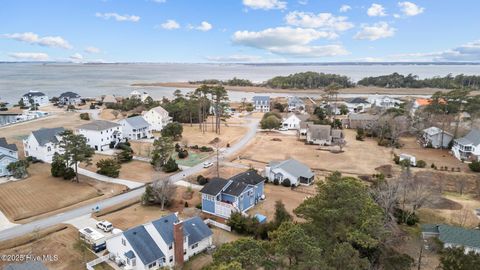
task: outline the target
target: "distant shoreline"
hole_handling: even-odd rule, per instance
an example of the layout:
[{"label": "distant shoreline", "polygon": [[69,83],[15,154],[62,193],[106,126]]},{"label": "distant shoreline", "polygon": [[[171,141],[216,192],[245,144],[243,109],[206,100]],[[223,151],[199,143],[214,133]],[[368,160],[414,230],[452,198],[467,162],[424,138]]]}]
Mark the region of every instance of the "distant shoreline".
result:
[{"label": "distant shoreline", "polygon": [[[451,90],[447,89],[427,88],[388,88],[370,87],[356,86],[358,87],[340,89],[338,93],[345,94],[377,94],[386,95],[390,94],[395,95],[431,95],[439,90],[444,92]],[[226,89],[230,91],[261,93],[286,93],[309,94],[323,94],[325,89],[280,89],[256,86],[225,86]],[[182,88],[189,88],[193,89],[198,88],[201,84],[192,84],[188,82],[160,82],[156,83],[135,83],[130,85],[134,87],[159,87]]]}]

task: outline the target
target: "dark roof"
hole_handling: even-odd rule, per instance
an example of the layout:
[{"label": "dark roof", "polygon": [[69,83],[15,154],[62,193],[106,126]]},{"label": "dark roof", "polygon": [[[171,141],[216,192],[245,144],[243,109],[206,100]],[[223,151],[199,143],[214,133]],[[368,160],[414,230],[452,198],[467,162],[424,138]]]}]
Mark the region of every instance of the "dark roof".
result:
[{"label": "dark roof", "polygon": [[216,195],[228,184],[228,181],[222,178],[213,178],[209,180],[209,181],[200,191],[200,193],[202,193],[215,196]]},{"label": "dark roof", "polygon": [[141,116],[134,116],[136,117],[132,117],[124,119],[129,125],[136,129],[145,127],[151,125]]},{"label": "dark roof", "polygon": [[80,95],[76,93],[69,91],[65,92],[60,95],[60,98],[66,97],[67,98],[80,98]]},{"label": "dark roof", "polygon": [[236,175],[230,178],[229,180],[236,182],[242,182],[249,185],[256,185],[260,183],[265,181],[266,180],[255,171],[253,170],[248,170],[244,172]]},{"label": "dark roof", "polygon": [[120,126],[120,124],[113,122],[102,120],[96,120],[89,123],[84,124],[78,127],[78,129],[82,129],[99,131],[108,129]]},{"label": "dark roof", "polygon": [[135,252],[139,257],[143,264],[148,264],[157,260],[165,256],[150,235],[146,230],[143,225],[133,228],[128,230],[124,232],[124,235],[132,247]]},{"label": "dark roof", "polygon": [[349,120],[367,121],[378,121],[380,117],[381,116],[369,114],[349,114],[348,117]]},{"label": "dark roof", "polygon": [[189,235],[188,240],[188,245],[192,245],[212,235],[213,233],[208,226],[204,223],[202,219],[197,216],[192,218],[191,218],[183,222],[183,226],[184,234]]},{"label": "dark roof", "polygon": [[66,130],[62,127],[58,127],[60,128],[42,128],[38,130],[34,131],[32,131],[33,136],[35,137],[38,143],[42,146],[50,142],[54,143],[58,143],[59,142],[56,137],[59,134],[65,131]]},{"label": "dark roof", "polygon": [[42,92],[36,91],[31,91],[23,95],[23,97],[29,97],[40,96],[44,96],[46,95]]},{"label": "dark roof", "polygon": [[311,136],[312,139],[329,140],[331,136],[331,126],[329,125],[318,125],[314,124],[312,125],[308,125],[308,131],[310,132]]},{"label": "dark roof", "polygon": [[4,159],[4,158],[8,158],[12,160],[17,160],[17,159],[11,156],[3,154],[0,154],[0,161]]},{"label": "dark roof", "polygon": [[133,251],[131,250],[130,250],[124,254],[125,256],[126,257],[130,259],[132,259],[136,257]]},{"label": "dark roof", "polygon": [[164,240],[167,245],[169,245],[174,241],[173,234],[173,224],[179,220],[175,214],[170,214],[152,222],[153,225],[159,233]]},{"label": "dark roof", "polygon": [[436,233],[440,234],[438,236],[439,240],[446,244],[451,244],[463,246],[467,247],[480,248],[480,230],[461,228],[463,227],[458,227],[442,224],[437,225],[428,225],[422,226],[422,232]]},{"label": "dark roof", "polygon": [[366,104],[369,102],[364,99],[365,98],[355,97],[357,98],[353,98],[347,101],[348,103],[357,104]]},{"label": "dark roof", "polygon": [[18,149],[16,145],[14,144],[8,144],[6,140],[7,139],[3,137],[1,138],[0,139],[0,147],[1,147],[14,151],[18,151]]},{"label": "dark roof", "polygon": [[244,191],[248,186],[248,184],[241,182],[231,182],[231,184],[225,189],[224,193],[230,195],[237,197],[243,193]]},{"label": "dark roof", "polygon": [[32,261],[28,262],[19,264],[10,264],[4,267],[3,270],[48,270],[48,269],[42,262],[38,261]]}]

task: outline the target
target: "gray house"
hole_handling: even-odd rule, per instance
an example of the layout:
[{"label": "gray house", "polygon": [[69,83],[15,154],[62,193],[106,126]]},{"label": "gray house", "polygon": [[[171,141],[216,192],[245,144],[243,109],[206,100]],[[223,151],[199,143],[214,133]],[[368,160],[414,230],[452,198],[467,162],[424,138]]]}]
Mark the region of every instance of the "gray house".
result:
[{"label": "gray house", "polygon": [[59,98],[59,104],[66,105],[76,105],[81,103],[82,102],[81,97],[79,94],[69,91],[62,93]]},{"label": "gray house", "polygon": [[287,179],[289,180],[291,185],[296,185],[294,186],[303,185],[309,185],[313,183],[314,179],[314,174],[310,168],[306,165],[294,159],[290,159],[282,161],[271,161],[265,168],[265,177],[271,182],[277,180],[280,184]]},{"label": "gray house", "polygon": [[288,111],[291,112],[301,112],[305,111],[305,103],[299,97],[295,96],[290,96],[287,101],[288,105]]},{"label": "gray house", "polygon": [[466,136],[454,140],[454,144],[452,148],[452,151],[455,157],[460,160],[476,160],[480,161],[480,129],[472,129]]},{"label": "gray house", "polygon": [[307,126],[306,135],[306,139],[307,143],[311,144],[322,145],[330,145],[332,141],[331,131],[331,127],[330,125],[326,125],[308,124]]},{"label": "gray house", "polygon": [[439,128],[435,127],[431,127],[423,130],[421,140],[423,148],[424,147],[443,148],[447,148],[452,140],[454,136],[450,133],[446,132]]},{"label": "gray house", "polygon": [[0,177],[6,176],[10,175],[10,173],[7,169],[7,167],[10,163],[18,161],[18,150],[16,145],[14,144],[8,144],[5,138],[0,138]]},{"label": "gray house", "polygon": [[442,224],[426,224],[422,226],[422,236],[425,240],[425,238],[437,237],[443,244],[444,248],[463,247],[465,250],[465,254],[472,251],[480,255],[480,230],[473,229],[469,229]]}]

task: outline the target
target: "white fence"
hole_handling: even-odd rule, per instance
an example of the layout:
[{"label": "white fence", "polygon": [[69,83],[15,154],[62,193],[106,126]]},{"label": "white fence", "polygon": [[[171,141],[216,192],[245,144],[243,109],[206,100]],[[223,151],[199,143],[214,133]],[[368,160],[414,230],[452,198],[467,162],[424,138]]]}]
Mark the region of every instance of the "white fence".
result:
[{"label": "white fence", "polygon": [[207,219],[203,221],[207,224],[208,224],[212,225],[221,229],[231,232],[231,227],[222,223],[209,219]]},{"label": "white fence", "polygon": [[100,257],[87,263],[86,262],[86,266],[87,270],[94,270],[94,266],[103,262],[107,261],[109,259],[109,255],[105,255],[105,256]]}]

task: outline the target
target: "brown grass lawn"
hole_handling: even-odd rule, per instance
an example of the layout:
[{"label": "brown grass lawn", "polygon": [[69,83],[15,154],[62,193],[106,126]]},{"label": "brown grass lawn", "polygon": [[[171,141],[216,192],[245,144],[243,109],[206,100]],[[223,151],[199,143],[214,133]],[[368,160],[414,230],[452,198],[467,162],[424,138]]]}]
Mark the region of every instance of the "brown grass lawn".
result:
[{"label": "brown grass lawn", "polygon": [[41,128],[50,128],[63,127],[67,129],[73,129],[76,127],[88,122],[79,118],[79,113],[71,112],[61,112],[61,113],[54,115],[41,119],[18,124],[11,126],[0,128],[0,136],[5,137],[9,143],[15,143],[19,149],[19,156],[22,157],[24,156],[23,149],[23,144],[22,139],[26,138],[31,132],[37,130]]},{"label": "brown grass lawn", "polygon": [[[36,256],[49,255],[57,255],[59,260],[50,262],[48,261],[44,262],[48,269],[55,270],[81,270],[85,269],[85,263],[96,258],[94,254],[89,251],[82,252],[82,249],[77,245],[78,237],[78,233],[77,229],[69,225],[57,225],[30,235],[24,236],[14,239],[14,243],[13,247],[4,248],[0,248],[0,254],[27,254],[31,253]],[[0,268],[10,263],[8,262],[0,261]],[[0,246],[5,246],[1,242]]]},{"label": "brown grass lawn", "polygon": [[420,209],[420,218],[425,217],[422,219],[425,219],[424,223],[436,223],[443,222],[449,224],[468,227],[469,228],[473,228],[479,225],[480,220],[475,213],[475,209],[480,208],[480,201],[474,199],[469,196],[461,196],[457,194],[448,194],[444,196],[445,198],[461,205],[461,209],[434,209],[428,208]]},{"label": "brown grass lawn", "polygon": [[[372,140],[358,141],[355,138],[356,132],[352,130],[344,130],[346,137],[347,144],[344,148],[344,152],[336,154],[320,150],[318,146],[312,145],[306,145],[303,141],[299,141],[296,136],[290,135],[285,135],[274,132],[265,132],[257,133],[256,137],[240,155],[244,160],[240,161],[241,163],[254,166],[262,169],[266,164],[272,160],[281,160],[291,158],[299,160],[314,169],[319,170],[338,171],[349,174],[365,174],[369,175],[375,173],[375,168],[382,165],[393,163],[389,148],[379,147],[376,142]],[[271,141],[275,138],[282,140],[280,141]]]},{"label": "brown grass lawn", "polygon": [[[160,172],[155,171],[150,163],[136,160],[131,161],[126,163],[122,163],[121,166],[120,174],[118,178],[123,179],[135,181],[145,183],[151,182],[155,179],[158,179],[168,177],[169,174],[159,171]],[[81,166],[82,167],[93,172],[97,171],[96,163],[102,159],[107,159],[114,158],[114,156],[109,156],[105,155],[95,154],[92,159],[92,164],[86,167],[83,163]]]},{"label": "brown grass lawn", "polygon": [[464,172],[470,172],[468,165],[456,159],[453,155],[449,153],[449,150],[433,149],[424,148],[419,145],[416,141],[416,137],[405,137],[400,140],[404,146],[400,149],[395,149],[396,154],[406,153],[415,156],[417,161],[422,160],[426,161],[428,168],[430,168],[430,165],[434,162],[438,169],[443,166],[447,166],[449,168],[455,168],[459,167]]},{"label": "brown grass lawn", "polygon": [[217,134],[211,130],[211,125],[208,125],[207,132],[203,133],[200,131],[198,125],[193,125],[192,127],[188,124],[183,124],[183,135],[181,140],[182,144],[194,145],[203,146],[215,146],[209,143],[214,139],[218,137],[221,141],[219,143],[220,147],[225,147],[227,143],[233,144],[240,139],[241,139],[247,130],[247,127],[237,126],[226,126],[222,123],[221,130],[221,134]]},{"label": "brown grass lawn", "polygon": [[113,121],[115,120],[119,120],[124,118],[123,114],[119,111],[119,113],[115,119],[115,116],[111,112],[115,110],[104,108],[106,109],[102,109],[101,113],[99,114],[99,118],[103,120]]},{"label": "brown grass lawn", "polygon": [[103,198],[110,197],[126,190],[125,186],[96,181],[80,175],[80,183],[74,183],[70,181],[66,181],[60,178],[55,178],[50,175],[50,165],[37,163],[30,166],[29,169],[30,176],[25,180],[10,182],[0,185],[0,209],[12,222],[21,223],[28,222],[42,214],[54,214],[50,212],[57,210],[83,202]]}]

